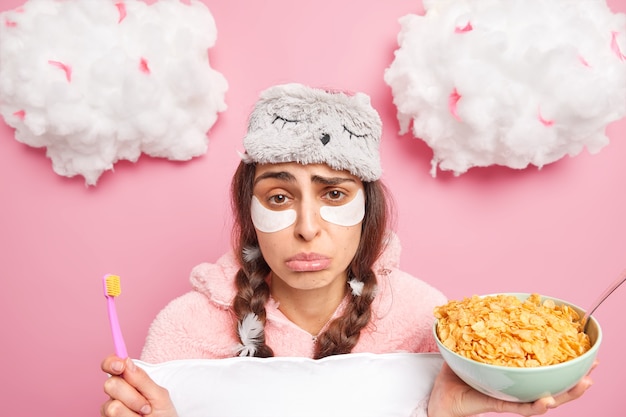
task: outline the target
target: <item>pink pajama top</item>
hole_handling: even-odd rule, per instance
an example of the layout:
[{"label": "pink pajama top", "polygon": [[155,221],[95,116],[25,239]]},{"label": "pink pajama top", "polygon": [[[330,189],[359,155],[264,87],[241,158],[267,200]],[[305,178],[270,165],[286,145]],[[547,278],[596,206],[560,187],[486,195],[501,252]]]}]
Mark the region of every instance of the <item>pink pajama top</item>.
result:
[{"label": "pink pajama top", "polygon": [[[157,316],[150,327],[141,356],[142,361],[154,363],[180,359],[215,359],[237,356],[236,349],[240,342],[235,333],[236,321],[230,309],[231,302],[235,293],[234,277],[239,268],[232,253],[226,253],[215,263],[203,263],[193,268],[190,279],[193,290],[170,302]],[[372,320],[363,330],[352,353],[433,352],[437,350],[432,331],[434,306],[445,304],[447,300],[442,293],[430,285],[398,269],[400,246],[396,237],[390,244],[375,266],[378,282],[377,291],[372,306]],[[315,339],[282,314],[276,301],[271,298],[266,305],[267,319],[265,330],[267,344],[272,348],[276,356],[290,356],[313,357]],[[333,317],[339,316],[345,307],[345,300],[337,309]]]}]

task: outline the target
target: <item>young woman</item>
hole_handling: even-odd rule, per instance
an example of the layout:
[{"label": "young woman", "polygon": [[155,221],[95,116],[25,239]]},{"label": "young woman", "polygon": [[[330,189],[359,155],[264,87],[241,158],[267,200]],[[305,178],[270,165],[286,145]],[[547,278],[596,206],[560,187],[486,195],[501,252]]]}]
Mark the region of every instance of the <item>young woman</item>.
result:
[{"label": "young woman", "polygon": [[[437,350],[432,334],[433,308],[447,301],[437,289],[397,269],[398,243],[389,229],[389,208],[384,186],[380,181],[379,144],[382,130],[380,118],[364,94],[346,95],[288,83],[265,90],[251,115],[248,132],[244,140],[245,155],[233,178],[231,192],[235,223],[233,249],[214,264],[200,264],[191,274],[192,291],[171,302],[156,318],[150,329],[141,359],[150,362],[197,358],[296,356],[318,358],[345,353],[430,352]],[[567,393],[528,404],[510,403],[490,398],[467,387],[444,364],[435,382],[428,404],[429,417],[461,417],[489,411],[534,415],[581,396],[592,382],[588,377]],[[110,397],[101,410],[102,416],[177,416],[167,391],[157,385],[130,360],[123,360],[112,355],[103,361],[101,370],[113,376],[105,381],[105,391]]]}]

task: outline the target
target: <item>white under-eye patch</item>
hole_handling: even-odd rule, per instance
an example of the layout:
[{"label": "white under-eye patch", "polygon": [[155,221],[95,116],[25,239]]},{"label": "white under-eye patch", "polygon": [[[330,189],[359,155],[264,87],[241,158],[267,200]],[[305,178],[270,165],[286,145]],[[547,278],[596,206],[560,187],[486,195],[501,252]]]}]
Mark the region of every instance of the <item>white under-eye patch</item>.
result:
[{"label": "white under-eye patch", "polygon": [[[296,211],[292,209],[276,211],[269,209],[262,205],[256,196],[252,196],[251,217],[255,228],[264,233],[273,233],[284,229],[295,223],[297,216]],[[336,206],[323,206],[319,209],[321,218],[328,222],[341,226],[354,226],[364,219],[365,212],[365,200],[362,190],[359,190],[353,200],[344,205]]]},{"label": "white under-eye patch", "polygon": [[363,220],[365,213],[365,200],[363,192],[359,189],[353,200],[344,205],[336,206],[324,206],[320,208],[320,214],[322,218],[328,222],[341,226],[354,226]]},{"label": "white under-eye patch", "polygon": [[290,226],[295,223],[296,217],[296,211],[292,209],[277,211],[271,210],[262,205],[260,201],[254,196],[252,197],[251,212],[251,216],[253,224],[259,231],[267,233],[277,232]]}]

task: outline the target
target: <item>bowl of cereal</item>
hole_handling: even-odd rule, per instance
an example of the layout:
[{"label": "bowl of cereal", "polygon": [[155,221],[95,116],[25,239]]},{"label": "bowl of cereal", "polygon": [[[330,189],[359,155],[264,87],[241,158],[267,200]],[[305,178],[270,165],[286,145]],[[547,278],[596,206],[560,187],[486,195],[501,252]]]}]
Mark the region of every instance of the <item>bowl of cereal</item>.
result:
[{"label": "bowl of cereal", "polygon": [[570,389],[587,374],[593,365],[602,339],[602,332],[599,324],[592,315],[585,334],[581,320],[585,312],[577,306],[556,298],[527,293],[505,293],[466,298],[461,301],[452,301],[435,309],[434,335],[442,357],[459,378],[478,391],[495,398],[515,402],[531,402],[543,397],[562,393]]}]

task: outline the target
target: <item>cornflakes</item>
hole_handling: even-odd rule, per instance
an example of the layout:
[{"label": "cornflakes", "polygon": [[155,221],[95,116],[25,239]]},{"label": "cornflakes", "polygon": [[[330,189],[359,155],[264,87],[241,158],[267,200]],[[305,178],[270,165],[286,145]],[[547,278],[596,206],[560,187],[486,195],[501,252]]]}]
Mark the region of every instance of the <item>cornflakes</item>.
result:
[{"label": "cornflakes", "polygon": [[488,364],[513,367],[533,367],[550,365],[564,362],[579,356],[590,349],[590,339],[582,330],[579,314],[568,305],[557,305],[551,300],[541,301],[540,294],[532,294],[523,302],[513,295],[501,294],[480,297],[476,295],[459,301],[451,301],[444,305],[435,308],[434,314],[437,319],[437,334],[441,342],[449,349],[465,357]]}]

